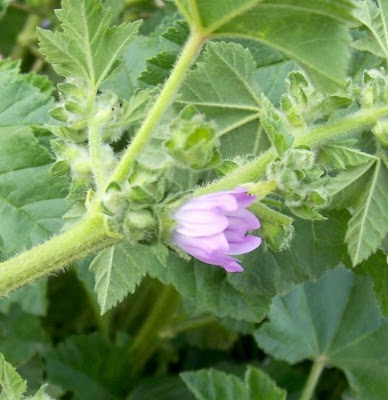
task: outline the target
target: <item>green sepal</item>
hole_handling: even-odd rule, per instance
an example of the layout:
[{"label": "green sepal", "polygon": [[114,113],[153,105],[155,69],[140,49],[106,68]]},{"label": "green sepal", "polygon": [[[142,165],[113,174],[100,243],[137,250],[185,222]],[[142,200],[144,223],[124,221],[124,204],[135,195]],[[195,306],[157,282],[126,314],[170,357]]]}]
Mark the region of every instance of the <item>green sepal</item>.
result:
[{"label": "green sepal", "polygon": [[323,221],[328,219],[322,215],[317,211],[305,205],[304,206],[298,207],[289,207],[293,214],[294,214],[298,217],[303,219],[310,220]]},{"label": "green sepal", "polygon": [[221,157],[218,150],[220,143],[216,133],[215,124],[206,121],[203,115],[197,113],[193,106],[186,106],[180,113],[177,119],[171,124],[170,129],[171,130],[170,137],[165,143],[168,153],[184,167],[188,167],[197,170],[215,168],[221,161]]},{"label": "green sepal", "polygon": [[64,176],[68,174],[70,170],[70,166],[68,162],[65,160],[59,160],[54,163],[49,172],[52,176]]}]

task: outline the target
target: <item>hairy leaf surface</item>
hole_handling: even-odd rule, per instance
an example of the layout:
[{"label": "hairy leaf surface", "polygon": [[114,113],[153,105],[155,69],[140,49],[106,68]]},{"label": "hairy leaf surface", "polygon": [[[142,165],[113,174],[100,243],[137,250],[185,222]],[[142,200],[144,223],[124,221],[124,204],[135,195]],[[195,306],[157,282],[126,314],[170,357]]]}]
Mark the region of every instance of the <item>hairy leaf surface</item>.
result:
[{"label": "hairy leaf surface", "polygon": [[343,22],[352,19],[351,13],[355,4],[349,0],[320,0],[312,2],[307,2],[303,0],[257,0],[221,1],[209,2],[205,0],[196,0],[189,2],[185,0],[175,0],[178,6],[191,24],[203,27],[214,36],[226,36],[251,38],[274,47],[296,60],[309,74],[314,83],[326,90],[344,84],[346,66],[348,57],[347,46],[350,40]]},{"label": "hairy leaf surface", "polygon": [[95,273],[95,289],[102,314],[120,302],[129,293],[133,293],[145,274],[132,257],[133,247],[128,244],[124,243],[103,250],[95,257],[90,266],[90,270]]},{"label": "hairy leaf surface", "polygon": [[26,390],[27,386],[26,382],[22,379],[12,366],[12,365],[7,362],[2,354],[0,354],[0,384],[2,391],[0,394],[0,400],[19,400]]},{"label": "hairy leaf surface", "polygon": [[79,78],[90,83],[96,88],[100,87],[103,82],[117,67],[117,62],[125,48],[134,38],[137,33],[140,24],[139,22],[123,24],[115,27],[110,27],[111,21],[111,13],[109,9],[103,8],[100,0],[63,0],[61,9],[55,12],[61,23],[62,31],[53,32],[41,29],[38,31],[39,35],[41,50],[58,74],[70,78]]}]

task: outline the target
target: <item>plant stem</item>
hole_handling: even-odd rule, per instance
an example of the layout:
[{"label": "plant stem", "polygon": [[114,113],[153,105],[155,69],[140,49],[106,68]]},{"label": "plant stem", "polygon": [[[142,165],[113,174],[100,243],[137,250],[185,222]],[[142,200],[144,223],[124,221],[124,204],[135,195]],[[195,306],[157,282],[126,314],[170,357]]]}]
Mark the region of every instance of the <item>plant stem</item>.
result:
[{"label": "plant stem", "polygon": [[60,235],[54,237],[46,242],[23,253],[5,262],[0,263],[0,297],[4,296],[22,286],[32,282],[46,275],[60,270],[64,267],[89,255],[99,250],[114,244],[121,240],[117,237],[112,237],[107,235],[104,225],[104,215],[94,209],[89,215],[88,213],[81,222],[72,228]]},{"label": "plant stem", "polygon": [[303,391],[299,400],[309,400],[311,399],[317,385],[322,372],[325,367],[326,363],[325,357],[321,356],[316,359],[313,364],[311,369],[307,380],[303,389]]},{"label": "plant stem", "polygon": [[172,315],[175,311],[180,303],[180,297],[174,286],[165,286],[162,291],[150,313],[136,336],[134,341],[129,351],[133,366],[133,376],[137,376],[141,371],[155,350],[158,334],[167,324]]},{"label": "plant stem", "polygon": [[88,137],[89,145],[89,150],[93,173],[95,180],[97,191],[99,191],[103,189],[106,182],[106,175],[104,169],[104,164],[101,155],[101,150],[103,144],[98,122],[95,120],[96,116],[96,111],[94,105],[96,94],[96,90],[91,87],[88,101],[87,112]]},{"label": "plant stem", "polygon": [[232,189],[241,184],[252,182],[256,182],[265,176],[265,174],[268,164],[275,160],[277,155],[275,150],[271,149],[259,155],[260,156],[238,168],[217,181],[195,191],[195,195],[198,196],[218,191]]},{"label": "plant stem", "polygon": [[388,114],[388,106],[381,107],[367,110],[362,110],[354,114],[344,118],[330,122],[316,128],[297,138],[293,146],[310,146],[317,145],[328,140],[337,138],[342,135],[347,134],[357,129],[362,129],[374,124],[383,116]]},{"label": "plant stem", "polygon": [[10,57],[13,59],[19,59],[23,58],[23,56],[26,50],[36,39],[36,29],[43,17],[34,14],[30,14],[27,18],[23,28],[17,37],[16,44],[11,53]]},{"label": "plant stem", "polygon": [[166,82],[160,94],[148,115],[139,130],[131,144],[124,154],[112,176],[110,181],[115,181],[121,184],[127,177],[131,170],[133,163],[147,143],[151,135],[153,130],[159,122],[170,103],[179,86],[183,80],[186,73],[192,64],[202,45],[205,38],[200,32],[191,32],[191,34],[170,76]]},{"label": "plant stem", "polygon": [[187,320],[180,323],[169,326],[164,329],[159,335],[160,338],[166,338],[170,339],[175,337],[180,334],[188,331],[198,329],[210,324],[215,323],[219,320],[217,317],[210,315],[209,316],[201,317]]}]

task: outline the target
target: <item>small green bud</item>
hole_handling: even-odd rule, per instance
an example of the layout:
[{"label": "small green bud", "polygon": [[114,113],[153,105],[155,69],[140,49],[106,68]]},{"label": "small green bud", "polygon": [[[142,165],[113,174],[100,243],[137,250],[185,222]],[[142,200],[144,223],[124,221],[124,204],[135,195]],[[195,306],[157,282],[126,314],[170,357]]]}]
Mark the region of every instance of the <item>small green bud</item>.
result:
[{"label": "small green bud", "polygon": [[86,111],[84,107],[78,103],[77,102],[68,100],[64,104],[65,109],[71,113],[79,115],[84,115]]},{"label": "small green bud", "polygon": [[379,142],[383,149],[388,150],[388,120],[383,119],[385,120],[378,121],[372,129],[372,132],[375,136]]},{"label": "small green bud", "polygon": [[69,163],[65,160],[58,160],[60,161],[56,161],[52,167],[50,169],[50,175],[55,176],[64,176],[70,171],[70,167]]},{"label": "small green bud", "polygon": [[54,108],[49,111],[50,116],[58,121],[63,122],[68,122],[69,118],[70,120],[70,116],[69,114],[64,107],[60,106]]},{"label": "small green bud", "polygon": [[146,209],[141,209],[137,210],[131,210],[127,212],[124,221],[124,232],[128,238],[137,242],[142,241],[149,241],[156,237],[158,225],[157,219],[150,210]]},{"label": "small green bud", "polygon": [[179,116],[171,125],[171,134],[170,138],[165,144],[169,154],[182,165],[196,170],[214,168],[222,161],[218,149],[220,143],[216,133],[215,127],[213,123],[206,122],[202,115],[196,114],[195,110],[191,105],[181,111]]}]

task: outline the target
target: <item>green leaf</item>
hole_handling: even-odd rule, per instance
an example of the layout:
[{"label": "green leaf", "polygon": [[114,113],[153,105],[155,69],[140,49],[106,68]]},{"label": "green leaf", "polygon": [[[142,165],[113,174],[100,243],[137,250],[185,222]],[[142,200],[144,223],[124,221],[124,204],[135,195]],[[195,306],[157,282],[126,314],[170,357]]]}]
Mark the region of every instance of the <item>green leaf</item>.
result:
[{"label": "green leaf", "polygon": [[348,248],[353,264],[356,265],[370,256],[378,247],[384,238],[388,233],[388,215],[386,211],[388,200],[388,170],[383,161],[378,159],[368,173],[368,183],[360,190],[360,194],[353,203],[353,215],[349,222],[347,233],[345,239],[348,245]]},{"label": "green leaf", "polygon": [[125,243],[119,245],[113,246],[103,250],[96,256],[90,265],[90,270],[95,273],[95,290],[101,310],[101,315],[118,303],[123,300],[128,293],[133,293],[142,280],[144,273],[138,266],[132,257],[133,247]]},{"label": "green leaf", "polygon": [[2,387],[2,391],[0,394],[0,400],[20,400],[21,396],[26,392],[27,386],[26,382],[22,379],[12,366],[12,365],[5,361],[4,355],[0,354],[0,386]]},{"label": "green leaf", "polygon": [[180,374],[183,380],[198,400],[233,400],[237,399],[246,400],[286,400],[286,392],[278,388],[274,382],[263,372],[253,367],[249,367],[246,372],[244,382],[238,378],[220,371],[212,370],[204,370],[193,372],[187,372]]},{"label": "green leaf", "polygon": [[92,84],[92,88],[99,88],[103,82],[118,66],[118,61],[126,47],[136,36],[140,22],[126,23],[116,27],[110,27],[111,19],[110,9],[103,8],[100,0],[63,0],[62,9],[57,11],[56,14],[61,23],[62,31],[51,32],[47,30],[39,29],[38,33],[41,50],[58,74],[67,77],[79,78]]},{"label": "green leaf", "polygon": [[47,368],[48,380],[62,386],[64,389],[69,390],[74,393],[74,400],[116,400],[124,398],[128,390],[128,376],[129,364],[128,360],[127,349],[113,345],[97,334],[86,336],[74,336],[61,343],[54,352],[50,353],[47,357]]},{"label": "green leaf", "polygon": [[373,282],[373,286],[374,292],[376,297],[379,302],[381,309],[384,315],[388,316],[388,268],[387,255],[382,251],[378,251],[366,260],[360,263],[354,272],[369,276]]},{"label": "green leaf", "polygon": [[195,399],[194,397],[184,384],[180,378],[175,376],[173,377],[167,377],[159,378],[155,377],[147,379],[142,379],[133,392],[131,392],[130,400],[156,400],[154,399],[163,400],[191,400]]},{"label": "green leaf", "polygon": [[251,38],[273,47],[294,59],[308,72],[311,79],[324,90],[333,89],[340,85],[344,86],[346,67],[348,56],[347,45],[350,39],[343,21],[353,20],[351,13],[355,4],[349,0],[319,0],[312,2],[307,2],[303,0],[263,0],[214,1],[196,0],[189,2],[185,0],[175,0],[178,6],[191,25],[199,25],[215,37],[226,36]]},{"label": "green leaf", "polygon": [[[208,43],[205,52],[196,69],[190,72],[183,85],[177,104],[183,106],[190,104],[195,106],[200,112],[205,114],[208,120],[217,122],[218,135],[222,137],[221,150],[224,156],[231,157],[240,154],[258,152],[258,147],[262,134],[259,123],[261,117],[266,118],[267,109],[262,109],[262,102],[254,76],[256,65],[255,61],[250,51],[237,44],[220,42],[222,43]],[[240,140],[242,135],[245,140]],[[228,85],[224,85],[227,80]],[[269,117],[267,122],[271,122]]]},{"label": "green leaf", "polygon": [[52,107],[53,103],[53,99],[47,92],[42,92],[32,81],[36,83],[36,79],[41,79],[34,75],[19,75],[19,67],[17,63],[6,60],[0,63],[0,91],[1,95],[0,106],[0,128],[14,126],[23,126],[35,124],[41,124],[47,121],[48,116],[48,112]]},{"label": "green leaf", "polygon": [[320,149],[317,161],[324,164],[329,166],[334,169],[340,169],[344,170],[350,167],[354,167],[377,159],[376,157],[370,154],[366,153],[354,148],[339,144],[330,144],[325,146]]},{"label": "green leaf", "polygon": [[0,314],[0,350],[11,363],[15,365],[24,364],[36,354],[42,352],[47,344],[45,332],[44,332],[39,319],[35,316],[23,312],[17,307],[13,307],[4,315]]},{"label": "green leaf", "polygon": [[377,0],[377,4],[371,0],[364,0],[359,2],[355,14],[356,18],[367,28],[369,36],[356,40],[353,44],[354,48],[364,51],[368,51],[380,57],[388,59],[388,32],[386,27],[388,22],[388,0]]},{"label": "green leaf", "polygon": [[386,344],[388,339],[388,323],[382,317],[374,297],[370,280],[366,278],[358,277],[342,268],[329,272],[316,283],[309,283],[299,286],[283,297],[276,298],[268,315],[270,322],[265,324],[256,332],[255,337],[260,347],[273,357],[293,363],[306,359],[317,359],[324,360],[326,364],[334,366],[344,371],[351,386],[358,394],[359,400],[385,400],[388,389],[387,375],[388,371],[388,352]]},{"label": "green leaf", "polygon": [[9,2],[9,0],[0,0],[0,17],[1,19],[4,15],[8,6]]},{"label": "green leaf", "polygon": [[228,274],[222,268],[208,265],[195,260],[186,261],[171,253],[167,259],[166,265],[162,265],[151,252],[149,247],[138,246],[132,255],[138,260],[138,265],[142,268],[151,276],[159,279],[166,284],[173,284],[181,294],[191,302],[198,312],[208,311],[221,317],[227,316],[240,320],[255,322],[262,320],[268,311],[273,297],[290,289],[295,284],[320,277],[327,269],[336,267],[346,252],[346,248],[344,244],[344,226],[346,222],[342,214],[333,214],[326,222],[316,222],[296,221],[295,226],[296,235],[289,250],[278,252],[272,252],[262,246],[257,250],[241,258],[244,272],[237,274]]},{"label": "green leaf", "polygon": [[47,306],[47,279],[42,279],[38,281],[23,287],[13,292],[6,297],[0,300],[0,312],[7,313],[13,304],[18,304],[24,312],[40,316],[44,316],[46,314]]},{"label": "green leaf", "polygon": [[55,179],[49,175],[49,170],[53,161],[52,156],[39,142],[34,136],[32,130],[28,125],[41,125],[48,120],[48,110],[52,107],[53,99],[30,83],[30,78],[18,74],[17,64],[8,62],[0,64],[0,210],[0,243],[5,256],[8,257],[39,243],[58,231],[62,224],[61,218],[67,207],[64,198],[67,194],[67,178]]}]

